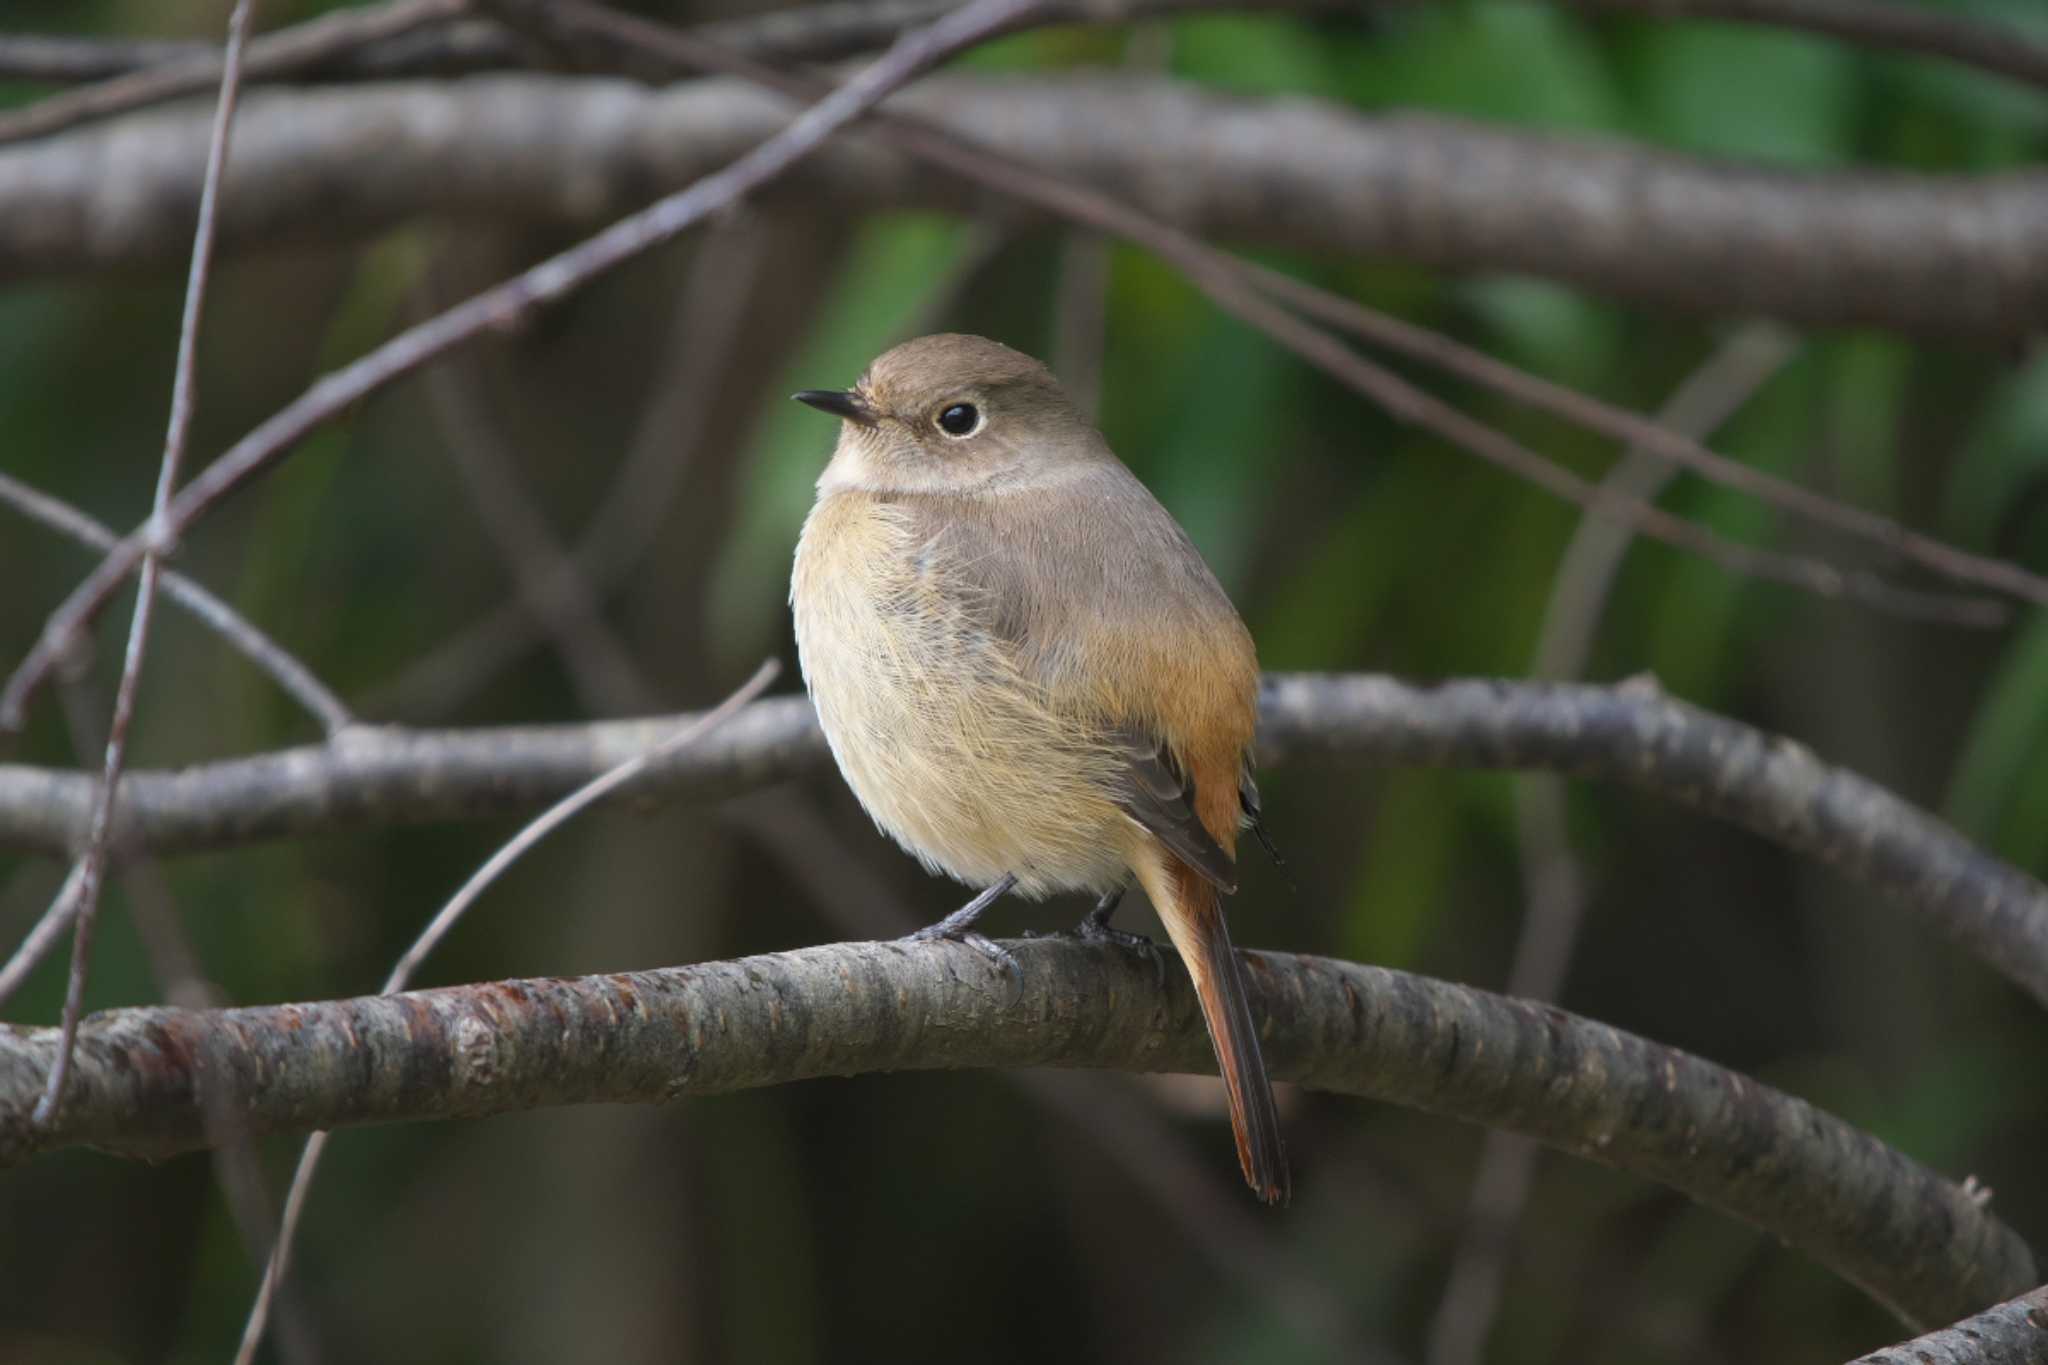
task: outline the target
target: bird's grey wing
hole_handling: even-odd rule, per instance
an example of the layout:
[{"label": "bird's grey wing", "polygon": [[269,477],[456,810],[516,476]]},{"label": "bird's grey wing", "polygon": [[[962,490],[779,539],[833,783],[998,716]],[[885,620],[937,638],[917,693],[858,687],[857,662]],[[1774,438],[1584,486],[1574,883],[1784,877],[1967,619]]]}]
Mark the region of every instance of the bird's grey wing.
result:
[{"label": "bird's grey wing", "polygon": [[[931,520],[925,571],[947,579],[991,636],[1001,641],[1020,672],[1060,696],[1095,693],[1090,673],[1105,660],[1089,657],[1090,641],[1131,637],[1169,600],[1201,592],[1200,609],[1234,618],[1227,600],[1202,566],[1195,577],[1186,573],[1183,556],[1158,552],[1181,549],[1201,566],[1178,526],[1148,496],[1108,501],[1141,521],[1137,526],[1105,525],[1100,515],[1073,515],[1073,504],[1040,516],[1014,505],[999,519],[973,500],[931,500],[918,509]],[[1194,786],[1165,737],[1140,719],[1132,717],[1107,736],[1125,760],[1111,799],[1185,863],[1226,893],[1236,889],[1235,866],[1195,813]],[[1159,543],[1152,553],[1131,554],[1133,544],[1149,538]],[[1120,481],[1131,477],[1118,466],[1103,476]]]},{"label": "bird's grey wing", "polygon": [[1193,787],[1164,743],[1136,728],[1124,727],[1117,734],[1128,760],[1116,798],[1118,805],[1191,868],[1226,894],[1236,891],[1235,861],[1223,851],[1195,814]]}]

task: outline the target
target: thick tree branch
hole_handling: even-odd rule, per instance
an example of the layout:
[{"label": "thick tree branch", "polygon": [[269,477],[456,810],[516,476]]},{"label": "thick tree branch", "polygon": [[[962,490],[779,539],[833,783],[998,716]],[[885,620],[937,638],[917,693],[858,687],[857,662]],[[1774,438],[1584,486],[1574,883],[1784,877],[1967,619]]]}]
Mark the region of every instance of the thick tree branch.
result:
[{"label": "thick tree branch", "polygon": [[[1378,675],[1281,675],[1269,678],[1262,699],[1261,760],[1341,759],[1372,764],[1549,771],[1622,783],[1738,825],[1831,866],[1912,911],[2048,1004],[2048,887],[1978,849],[1943,822],[1858,775],[1823,762],[1799,744],[1663,696],[1650,685],[1601,686],[1466,680],[1425,687]],[[334,742],[166,772],[131,772],[124,780],[118,838],[162,855],[355,828],[503,815],[536,808],[659,741],[678,721],[671,718],[443,732],[359,727]],[[633,798],[707,798],[825,769],[830,759],[806,699],[780,697],[755,704],[631,788]],[[0,847],[66,855],[88,828],[94,780],[85,773],[0,764]]]},{"label": "thick tree branch", "polygon": [[[1163,81],[1118,77],[931,78],[889,102],[1002,152],[1112,192],[1184,231],[1262,245],[1405,259],[1456,270],[1525,272],[1660,306],[1833,324],[1866,324],[2003,339],[2030,333],[2048,313],[2048,175],[1971,177],[1767,171],[1602,143],[1535,136],[1424,116],[1367,117],[1318,100],[1250,101]],[[228,245],[367,235],[421,214],[593,222],[725,162],[789,121],[791,105],[736,81],[706,80],[654,91],[610,80],[505,75],[458,82],[252,93],[240,117],[221,230]],[[0,150],[0,278],[166,261],[187,241],[204,151],[204,119],[174,108]],[[914,204],[967,211],[989,202],[956,176],[926,169],[858,134],[837,140],[789,179],[841,209]]]},{"label": "thick tree branch", "polygon": [[[1151,954],[1035,939],[1009,945],[1024,963],[1021,984],[993,972],[973,950],[847,943],[721,963],[580,979],[507,982],[332,1002],[205,1012],[150,1007],[95,1015],[79,1038],[72,1102],[51,1129],[26,1122],[56,1044],[52,1030],[0,1031],[0,1161],[79,1143],[155,1157],[205,1142],[194,1074],[202,1057],[253,1132],[301,1132],[367,1122],[477,1116],[568,1103],[665,1101],[819,1077],[889,1070],[1057,1065],[1138,1071],[1210,1069],[1214,1059],[1184,976],[1158,973]],[[1512,1128],[1568,1151],[1666,1183],[1796,1245],[1914,1322],[1950,1321],[2035,1283],[2031,1252],[1965,1191],[1829,1115],[1701,1060],[1557,1010],[1413,976],[1319,958],[1249,953],[1253,1002],[1274,1074],[1318,1089],[1391,1100],[1457,1119]]]},{"label": "thick tree branch", "polygon": [[2048,1365],[2048,1287],[2042,1287],[1940,1330],[1859,1358],[1853,1365]]}]

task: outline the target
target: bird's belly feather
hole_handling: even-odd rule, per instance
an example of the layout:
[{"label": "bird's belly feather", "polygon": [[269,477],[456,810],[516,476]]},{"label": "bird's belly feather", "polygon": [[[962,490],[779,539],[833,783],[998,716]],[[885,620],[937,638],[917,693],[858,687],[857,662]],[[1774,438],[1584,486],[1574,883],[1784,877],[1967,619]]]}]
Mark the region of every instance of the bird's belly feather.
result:
[{"label": "bird's belly feather", "polygon": [[1067,711],[1018,671],[1005,644],[987,629],[971,599],[924,557],[886,506],[844,510],[825,503],[813,511],[799,546],[791,596],[802,669],[828,741],[847,783],[881,828],[929,867],[980,886],[1014,873],[1022,895],[1040,897],[1064,890],[1104,891],[1124,880],[1138,827],[1109,796],[1119,757],[1086,719]]}]

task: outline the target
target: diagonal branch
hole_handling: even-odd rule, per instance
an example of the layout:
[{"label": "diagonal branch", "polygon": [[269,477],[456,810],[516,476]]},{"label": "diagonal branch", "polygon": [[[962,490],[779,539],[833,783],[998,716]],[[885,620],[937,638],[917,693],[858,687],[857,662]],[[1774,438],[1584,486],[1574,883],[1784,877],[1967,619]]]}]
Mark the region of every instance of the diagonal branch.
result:
[{"label": "diagonal branch", "polygon": [[[163,592],[270,678],[320,723],[330,739],[357,722],[346,704],[299,659],[207,588],[176,570],[165,568],[160,579]],[[116,544],[118,536],[97,520],[66,503],[0,471],[0,503],[91,548],[104,551]]]},{"label": "diagonal branch", "polygon": [[[228,65],[219,51],[206,51],[116,76],[103,82],[56,94],[19,110],[0,113],[0,144],[46,136],[90,119],[103,118],[220,86]],[[343,51],[402,35],[429,23],[455,17],[466,8],[469,0],[394,0],[380,6],[334,11],[308,22],[255,40],[247,55],[247,74],[272,79],[291,75]]]},{"label": "diagonal branch", "polygon": [[917,30],[739,159],[555,256],[398,335],[351,364],[328,374],[211,463],[147,526],[122,540],[51,616],[29,654],[0,688],[0,733],[20,729],[27,704],[62,656],[156,544],[174,542],[226,498],[289,454],[306,436],[363,398],[489,330],[511,326],[522,318],[759,189],[930,66],[1027,17],[1042,0],[972,0],[927,29]]},{"label": "diagonal branch", "polygon": [[[80,1040],[74,1102],[53,1130],[22,1121],[56,1044],[51,1030],[0,1031],[0,1161],[81,1143],[154,1157],[203,1143],[191,1059],[216,1058],[253,1131],[298,1132],[369,1122],[486,1115],[567,1103],[652,1102],[867,1071],[1056,1065],[1139,1071],[1208,1069],[1214,1064],[1190,988],[1181,973],[1160,973],[1152,952],[1096,949],[1064,940],[1010,943],[1025,969],[1012,989],[970,950],[844,943],[734,961],[610,976],[506,982],[349,1000],[208,1012],[147,1008],[97,1014]],[[1831,1115],[1694,1057],[1553,1009],[1409,975],[1321,958],[1247,953],[1254,1010],[1274,1074],[1321,1090],[1386,1099],[1465,1121],[1509,1127],[1564,1150],[1668,1184],[1790,1242],[1915,1322],[1950,1321],[2034,1284],[2031,1252],[1968,1193]]]}]

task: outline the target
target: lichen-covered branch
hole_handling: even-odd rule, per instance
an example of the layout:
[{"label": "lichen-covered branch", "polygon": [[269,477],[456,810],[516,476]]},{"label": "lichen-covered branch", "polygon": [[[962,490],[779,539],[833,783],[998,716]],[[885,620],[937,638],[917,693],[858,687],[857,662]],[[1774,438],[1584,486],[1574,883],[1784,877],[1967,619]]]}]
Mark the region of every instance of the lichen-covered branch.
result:
[{"label": "lichen-covered branch", "polygon": [[2048,1365],[2048,1286],[2044,1286],[1942,1329],[1859,1358],[1851,1365]]},{"label": "lichen-covered branch", "polygon": [[[53,1029],[0,1030],[0,1160],[13,1162],[78,1143],[154,1157],[205,1143],[197,1079],[203,1068],[249,1132],[302,1132],[368,1122],[467,1117],[573,1103],[665,1101],[819,1077],[905,1069],[1060,1066],[1142,1071],[1211,1069],[1213,1056],[1184,976],[1159,972],[1150,953],[1035,939],[1009,944],[1023,966],[1017,982],[958,945],[840,944],[732,961],[610,976],[493,983],[379,997],[214,1012],[143,1007],[90,1018],[78,1040],[71,1100],[54,1127],[36,1127],[28,1116],[56,1046]],[[1404,974],[1314,957],[1248,954],[1254,1006],[1274,1073],[1316,1089],[1396,1101],[1449,1117],[1521,1131],[1561,1149],[1666,1183],[1796,1245],[1916,1323],[1951,1321],[2034,1283],[2030,1250],[1964,1190],[1828,1114],[1701,1060],[1555,1009]]]},{"label": "lichen-covered branch", "polygon": [[[1269,764],[1321,759],[1371,764],[1543,771],[1618,782],[1734,823],[1832,867],[1911,910],[2048,1005],[2048,887],[1973,845],[1949,826],[1862,776],[1826,763],[1795,742],[1678,702],[1645,685],[1596,686],[1467,679],[1426,687],[1379,675],[1274,675],[1262,695],[1261,756]],[[119,839],[159,856],[346,829],[494,816],[534,809],[659,741],[678,723],[670,718],[438,732],[359,727],[326,744],[124,778]],[[781,698],[755,703],[693,749],[657,766],[622,799],[704,799],[826,769],[830,760],[807,700]],[[89,822],[94,779],[82,772],[0,764],[0,847],[67,855],[77,847]]]},{"label": "lichen-covered branch", "polygon": [[[1202,236],[1353,257],[1391,257],[1454,270],[1519,272],[1556,278],[1599,293],[1689,310],[2005,338],[2028,334],[2048,312],[2048,177],[2034,173],[1973,177],[1766,170],[1607,143],[1526,134],[1422,115],[1371,117],[1320,100],[1247,100],[1159,79],[1073,75],[1019,78],[932,77],[889,102],[1003,153],[1115,194],[1170,225]],[[224,246],[366,236],[417,216],[595,222],[721,165],[788,122],[791,105],[735,80],[704,80],[653,90],[611,79],[497,75],[459,81],[254,92],[241,115],[222,219]],[[0,150],[0,279],[170,260],[188,240],[204,151],[205,123],[191,110],[163,109]],[[791,179],[791,190],[843,211],[909,205],[973,211],[991,201],[968,185],[857,134],[837,140]]]}]

